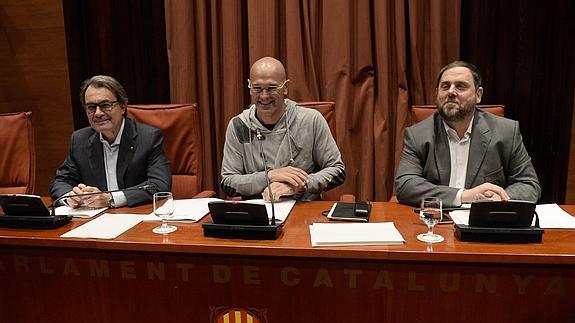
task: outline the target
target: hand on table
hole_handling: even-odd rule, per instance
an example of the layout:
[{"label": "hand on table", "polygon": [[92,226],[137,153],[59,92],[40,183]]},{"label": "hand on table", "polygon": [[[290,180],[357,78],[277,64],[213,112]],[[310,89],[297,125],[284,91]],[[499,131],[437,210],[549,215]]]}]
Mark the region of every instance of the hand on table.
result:
[{"label": "hand on table", "polygon": [[69,196],[67,200],[68,205],[73,208],[84,207],[91,207],[95,208],[107,206],[110,198],[110,193],[94,194],[95,195],[79,196],[87,193],[96,193],[101,191],[96,187],[88,186],[81,183],[76,186],[69,192]]},{"label": "hand on table", "polygon": [[503,188],[494,184],[489,183],[485,183],[470,189],[464,190],[461,196],[461,203],[470,203],[475,201],[482,200],[506,201],[511,199]]},{"label": "hand on table", "polygon": [[279,201],[280,198],[284,196],[289,196],[293,195],[298,192],[298,188],[294,186],[287,183],[281,182],[272,182],[269,187],[266,187],[262,193],[263,198],[266,202],[270,200],[270,186],[272,191],[273,201],[275,202]]},{"label": "hand on table", "polygon": [[296,192],[303,189],[309,180],[309,176],[306,172],[301,169],[292,166],[288,166],[283,168],[273,169],[268,172],[268,175],[270,182],[283,182],[291,185],[296,188]]}]

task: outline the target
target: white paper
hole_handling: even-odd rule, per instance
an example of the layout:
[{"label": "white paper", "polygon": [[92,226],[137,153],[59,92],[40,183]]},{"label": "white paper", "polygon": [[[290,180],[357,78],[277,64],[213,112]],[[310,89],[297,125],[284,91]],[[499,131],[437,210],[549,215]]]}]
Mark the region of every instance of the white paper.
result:
[{"label": "white paper", "polygon": [[468,225],[469,221],[469,215],[470,211],[468,210],[454,210],[449,213],[450,218],[451,217],[455,224],[466,225]]},{"label": "white paper", "polygon": [[110,239],[114,239],[137,224],[142,221],[145,215],[131,214],[110,214],[106,213],[60,236],[64,238],[87,238]]},{"label": "white paper", "polygon": [[310,231],[312,247],[325,246],[367,245],[390,245],[403,244],[405,241],[400,232],[398,231],[393,222],[381,222],[379,223],[315,223],[310,226]]},{"label": "white paper", "polygon": [[539,217],[539,223],[541,228],[558,229],[571,229],[575,228],[575,217],[574,217],[562,209],[556,204],[544,204],[536,206],[536,211]]},{"label": "white paper", "polygon": [[77,208],[72,208],[68,206],[64,205],[55,208],[55,215],[72,215],[73,217],[84,218],[90,218],[103,212],[108,209],[107,207],[97,208],[83,208],[85,207]]},{"label": "white paper", "polygon": [[[556,204],[543,204],[541,205],[536,205],[536,211],[538,215],[540,227],[546,229],[571,229],[575,228],[575,217],[566,212]],[[456,224],[461,224],[468,225],[470,210],[457,210],[450,212],[450,215]],[[535,217],[533,221],[533,225],[535,222]]]},{"label": "white paper", "polygon": [[[275,216],[276,221],[285,222],[293,207],[296,201],[292,199],[281,199],[280,201],[274,202]],[[251,200],[242,201],[239,203],[242,203],[265,204],[268,216],[267,218],[271,220],[272,214],[272,207],[270,202],[266,202],[262,199],[255,199]]]},{"label": "white paper", "polygon": [[[188,199],[174,200],[174,212],[173,217],[168,218],[168,221],[187,221],[196,222],[203,218],[207,214],[209,213],[208,203],[214,201],[222,201],[221,199],[215,198],[200,198],[198,199]],[[144,221],[161,221],[161,218],[157,217],[153,212],[145,216]]]}]

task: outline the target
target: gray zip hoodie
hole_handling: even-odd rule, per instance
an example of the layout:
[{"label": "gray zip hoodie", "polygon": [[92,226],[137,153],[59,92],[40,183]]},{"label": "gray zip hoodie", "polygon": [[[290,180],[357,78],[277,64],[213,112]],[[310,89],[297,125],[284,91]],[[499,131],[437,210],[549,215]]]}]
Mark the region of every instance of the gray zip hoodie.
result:
[{"label": "gray zip hoodie", "polygon": [[[297,106],[293,100],[285,99],[286,111],[272,130],[268,130],[256,117],[256,106],[252,106],[230,120],[227,129],[221,173],[222,177],[221,186],[225,193],[231,196],[241,195],[245,197],[260,195],[267,186],[264,159],[261,155],[262,147],[264,152],[268,170],[289,166],[297,167],[305,171],[310,175],[306,190],[295,195],[294,198],[304,200],[319,199],[321,192],[340,185],[344,182],[346,175],[340,152],[332,136],[326,121],[318,111]],[[264,137],[262,141],[257,141],[256,134],[258,129]]]}]

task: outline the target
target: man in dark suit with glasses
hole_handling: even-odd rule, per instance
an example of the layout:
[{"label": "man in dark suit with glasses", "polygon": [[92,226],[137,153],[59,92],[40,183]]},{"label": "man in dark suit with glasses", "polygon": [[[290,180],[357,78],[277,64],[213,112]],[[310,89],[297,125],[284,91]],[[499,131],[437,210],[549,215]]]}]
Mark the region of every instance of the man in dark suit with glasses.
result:
[{"label": "man in dark suit with glasses", "polygon": [[[118,81],[109,76],[97,75],[83,82],[80,89],[80,99],[91,126],[76,131],[72,134],[69,155],[57,171],[54,179],[50,185],[50,194],[54,200],[66,194],[70,197],[62,200],[73,208],[82,206],[97,207],[111,207],[132,206],[150,202],[154,192],[171,190],[171,169],[163,149],[163,136],[160,130],[127,117],[128,98],[124,89]],[[83,194],[120,189],[128,189],[124,191],[81,196]],[[133,189],[144,186],[148,189]]]}]

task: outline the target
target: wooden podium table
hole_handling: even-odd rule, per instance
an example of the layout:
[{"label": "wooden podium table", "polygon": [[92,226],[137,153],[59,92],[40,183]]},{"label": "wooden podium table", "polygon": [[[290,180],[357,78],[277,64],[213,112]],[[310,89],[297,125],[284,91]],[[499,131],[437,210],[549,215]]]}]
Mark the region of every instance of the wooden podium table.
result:
[{"label": "wooden podium table", "polygon": [[[113,240],[59,238],[62,234],[86,222],[82,219],[75,219],[64,227],[51,230],[30,230],[0,229],[0,322],[299,322],[575,322],[575,230],[546,230],[541,244],[499,244],[462,242],[455,239],[453,225],[438,225],[435,231],[445,237],[445,242],[430,245],[417,241],[416,236],[426,230],[411,207],[390,203],[373,203],[371,222],[393,221],[406,240],[404,245],[312,248],[308,226],[315,222],[329,222],[320,212],[330,209],[332,202],[301,202],[296,204],[279,239],[274,241],[230,240],[204,237],[200,223],[176,223],[178,231],[164,236],[150,232],[157,222],[143,222]],[[117,210],[113,213],[150,213],[151,205]],[[565,210],[575,215],[575,206],[565,206]]]}]

